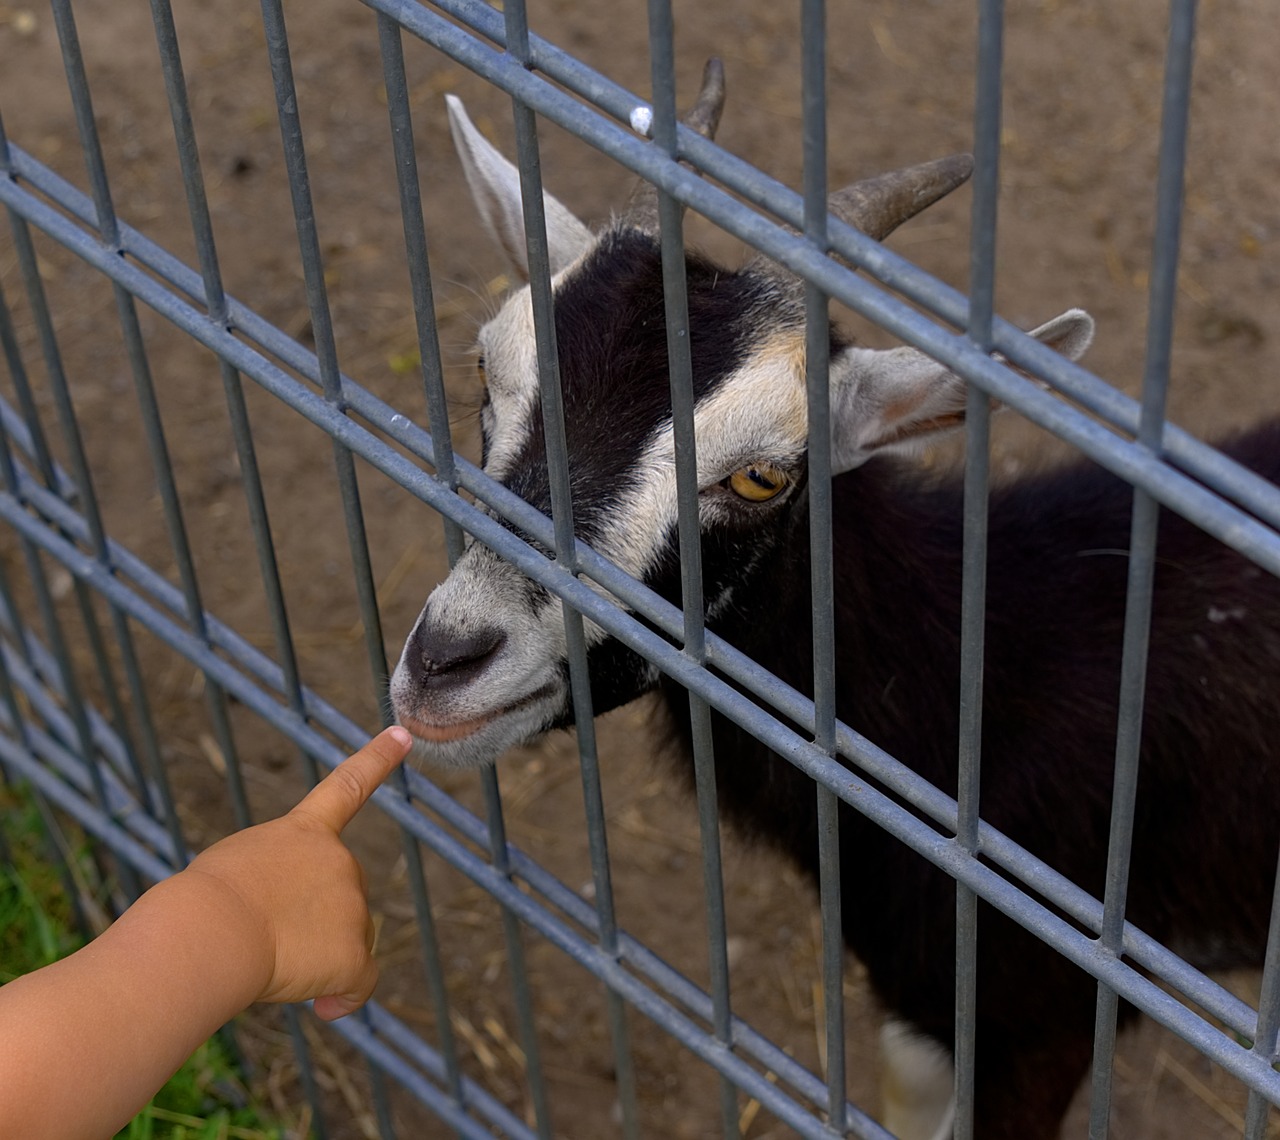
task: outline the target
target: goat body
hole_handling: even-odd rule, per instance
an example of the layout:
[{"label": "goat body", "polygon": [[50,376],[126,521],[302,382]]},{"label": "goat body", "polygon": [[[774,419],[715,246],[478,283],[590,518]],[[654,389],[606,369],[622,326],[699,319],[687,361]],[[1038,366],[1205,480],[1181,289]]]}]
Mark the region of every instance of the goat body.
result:
[{"label": "goat body", "polygon": [[[1127,915],[1134,924],[1205,970],[1262,966],[1280,824],[1274,755],[1280,735],[1280,583],[1179,517],[1162,517],[1155,583],[1140,782]],[[982,752],[982,818],[1099,898],[1103,890],[1115,741],[1132,488],[1098,468],[1073,466],[1021,481],[991,499]],[[874,461],[837,479],[833,488],[838,716],[937,786],[954,795],[959,718],[960,486],[923,484],[914,472],[889,459]],[[1092,1055],[1095,981],[1012,921],[986,906],[979,915],[976,1137],[1052,1138]],[[955,894],[953,880],[843,804],[840,854],[845,938],[892,1017],[948,1047],[954,1036]],[[817,881],[817,822],[812,780],[726,718],[712,716],[720,803],[737,827],[790,855]],[[796,511],[793,538],[750,587],[760,604],[736,608],[718,622],[718,632],[801,691],[812,691],[807,517]],[[1280,423],[1232,443],[1227,452],[1273,479],[1280,478]],[[675,682],[662,681],[666,704],[688,745],[687,695]]]},{"label": "goat body", "polygon": [[[1273,756],[1280,733],[1280,587],[1274,579],[1180,518],[1162,517],[1128,917],[1203,968],[1261,964],[1280,824]],[[991,496],[981,798],[983,818],[1090,892],[1101,893],[1106,858],[1132,489],[1102,470],[1081,464],[1020,480]],[[872,353],[834,334],[831,341],[838,716],[937,786],[954,794],[959,711],[960,487],[916,473],[902,452],[963,418],[965,385],[938,363],[909,348]],[[729,271],[690,255],[687,270],[705,602],[712,628],[802,692],[812,692],[803,317],[798,287],[760,264]],[[557,340],[577,535],[670,600],[681,598],[660,249],[644,202],[597,237],[549,199]],[[561,603],[484,547],[474,543],[431,597],[407,641],[392,683],[393,702],[422,759],[451,766],[490,763],[508,746],[572,723]],[[954,1030],[955,884],[943,873],[842,804],[840,858],[846,937],[890,1015],[888,1064],[895,1087],[914,1088],[922,1103],[889,1103],[887,1123],[907,1140],[944,1140],[950,1133],[948,1065]],[[1090,1059],[1096,983],[997,911],[983,909],[979,929],[975,1133],[984,1140],[1050,1140]],[[550,500],[528,290],[518,291],[479,335],[487,388],[482,418],[486,472],[546,511]],[[718,714],[713,720],[719,798],[729,819],[817,875],[816,807],[811,780]],[[680,737],[689,744],[686,691],[599,628],[587,627],[594,708],[601,712],[658,689]],[[456,140],[485,222],[524,271],[519,185],[511,167],[475,132],[456,101],[450,106]],[[850,189],[832,204],[877,238],[965,175],[967,165],[950,160],[911,171],[911,192]],[[1280,476],[1280,423],[1233,442],[1232,455],[1273,480]],[[1073,358],[1088,346],[1093,322],[1076,309],[1032,333]],[[913,203],[878,216],[869,196]]]}]

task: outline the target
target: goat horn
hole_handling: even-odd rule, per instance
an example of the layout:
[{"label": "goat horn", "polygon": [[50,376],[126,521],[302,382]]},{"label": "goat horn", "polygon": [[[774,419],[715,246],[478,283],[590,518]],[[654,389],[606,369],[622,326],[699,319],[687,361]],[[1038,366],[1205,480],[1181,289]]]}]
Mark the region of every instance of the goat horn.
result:
[{"label": "goat horn", "polygon": [[[704,68],[701,90],[694,105],[680,120],[683,124],[709,140],[714,138],[724,106],[725,96],[724,68],[720,60],[714,57],[708,60]],[[641,178],[635,187],[620,219],[622,223],[647,232],[656,233],[659,227],[658,204],[658,193],[655,185]]]},{"label": "goat horn", "polygon": [[[964,183],[972,174],[973,160],[970,154],[958,154],[859,181],[828,196],[828,208],[832,214],[876,240],[882,240],[899,226]],[[751,261],[751,269],[797,288],[799,281],[791,272],[763,254],[759,254]],[[799,232],[787,225],[788,232]]]},{"label": "goat horn", "polygon": [[972,174],[973,160],[970,154],[957,154],[860,181],[832,194],[829,199],[830,212],[875,240],[881,240],[902,224],[964,183]]}]

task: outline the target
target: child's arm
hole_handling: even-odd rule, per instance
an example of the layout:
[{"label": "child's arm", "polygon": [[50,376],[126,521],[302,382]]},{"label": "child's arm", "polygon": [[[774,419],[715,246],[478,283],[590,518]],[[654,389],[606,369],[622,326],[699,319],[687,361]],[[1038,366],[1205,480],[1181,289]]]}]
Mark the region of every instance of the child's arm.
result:
[{"label": "child's arm", "polygon": [[0,987],[0,1133],[29,1140],[102,1140],[121,1128],[200,1044],[229,1019],[254,1001],[297,1001],[316,996],[315,1013],[329,1020],[353,1011],[369,998],[377,978],[363,869],[340,840],[340,831],[407,753],[411,737],[401,728],[382,733],[328,776],[287,815],[223,839],[196,858],[187,869],[147,891],[109,930],[76,954]]}]

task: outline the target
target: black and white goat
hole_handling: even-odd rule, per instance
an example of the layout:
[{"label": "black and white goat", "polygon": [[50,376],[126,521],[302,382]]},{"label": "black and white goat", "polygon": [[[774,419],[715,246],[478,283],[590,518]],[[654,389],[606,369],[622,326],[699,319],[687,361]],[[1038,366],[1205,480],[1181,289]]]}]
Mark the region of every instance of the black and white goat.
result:
[{"label": "black and white goat", "polygon": [[[1132,922],[1206,969],[1260,965],[1280,830],[1280,784],[1274,762],[1280,730],[1280,590],[1276,581],[1178,517],[1162,518],[1129,912]],[[982,777],[983,818],[1088,890],[1100,894],[1106,855],[1131,489],[1102,470],[1081,464],[1024,479],[992,494]],[[938,786],[954,793],[959,683],[960,487],[914,471],[904,455],[963,417],[965,384],[915,349],[869,351],[835,332],[831,344],[839,716]],[[706,607],[714,629],[801,691],[811,691],[803,309],[800,285],[759,262],[734,271],[689,254],[687,272]],[[660,254],[652,203],[644,199],[596,235],[548,198],[555,310],[577,534],[670,600],[680,600],[674,466]],[[407,641],[391,686],[397,716],[417,736],[416,756],[438,765],[476,766],[493,762],[506,748],[572,722],[560,602],[482,545],[473,543],[429,600]],[[953,882],[848,808],[840,819],[845,938],[886,1008],[887,1126],[906,1140],[943,1140],[950,1135],[955,935]],[[984,911],[978,947],[976,1134],[982,1140],[1049,1140],[1091,1057],[1095,985],[1085,974],[997,913]],[[544,511],[550,508],[529,289],[516,291],[478,336],[487,389],[481,418],[486,472]],[[816,875],[815,799],[810,779],[719,716],[713,726],[721,806],[731,820]],[[527,277],[518,177],[450,99],[451,128],[487,228]],[[967,163],[943,161],[834,195],[832,210],[877,239],[967,176]],[[688,740],[686,693],[627,648],[592,626],[589,663],[597,712],[660,690],[681,738]],[[1272,478],[1280,477],[1280,423],[1232,442],[1232,455]],[[1074,359],[1091,341],[1092,319],[1074,309],[1033,333]],[[709,134],[719,111],[716,92],[704,93],[695,122]]]}]

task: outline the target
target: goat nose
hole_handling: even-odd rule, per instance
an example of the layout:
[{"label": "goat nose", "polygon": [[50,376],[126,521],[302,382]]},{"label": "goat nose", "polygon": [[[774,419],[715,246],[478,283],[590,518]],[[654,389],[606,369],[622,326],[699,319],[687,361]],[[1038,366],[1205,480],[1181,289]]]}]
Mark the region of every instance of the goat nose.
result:
[{"label": "goat nose", "polygon": [[417,681],[424,687],[440,688],[469,683],[500,653],[506,641],[506,633],[495,627],[487,627],[461,634],[443,630],[424,620],[414,632],[407,657]]}]

